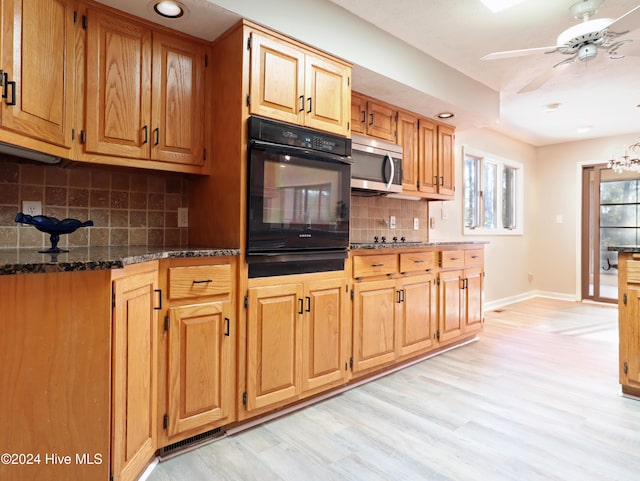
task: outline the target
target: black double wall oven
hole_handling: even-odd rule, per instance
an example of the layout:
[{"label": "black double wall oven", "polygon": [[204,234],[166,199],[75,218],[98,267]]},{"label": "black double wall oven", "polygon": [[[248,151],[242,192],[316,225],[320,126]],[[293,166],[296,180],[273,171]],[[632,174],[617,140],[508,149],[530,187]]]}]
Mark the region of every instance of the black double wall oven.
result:
[{"label": "black double wall oven", "polygon": [[261,277],[300,273],[343,270],[349,241],[351,139],[312,130],[298,126],[253,116],[249,120],[248,210],[247,221],[247,261],[249,265],[249,277]]}]

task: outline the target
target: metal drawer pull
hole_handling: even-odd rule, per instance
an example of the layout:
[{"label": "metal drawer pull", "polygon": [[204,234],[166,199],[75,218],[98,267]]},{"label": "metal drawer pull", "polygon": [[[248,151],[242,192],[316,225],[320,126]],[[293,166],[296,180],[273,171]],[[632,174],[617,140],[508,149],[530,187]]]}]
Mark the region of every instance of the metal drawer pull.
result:
[{"label": "metal drawer pull", "polygon": [[460,259],[457,257],[450,257],[449,259],[453,261],[458,260]]},{"label": "metal drawer pull", "polygon": [[161,310],[162,308],[162,290],[160,289],[154,289],[154,292],[158,294],[158,306],[153,308],[155,310]]},{"label": "metal drawer pull", "polygon": [[424,260],[414,260],[414,263],[418,264],[423,263],[426,261]]},{"label": "metal drawer pull", "polygon": [[224,334],[226,337],[230,336],[230,319],[227,317],[225,317],[226,325],[226,330]]},{"label": "metal drawer pull", "polygon": [[384,267],[385,264],[383,263],[379,263],[375,264],[372,264],[372,267]]},{"label": "metal drawer pull", "polygon": [[194,280],[193,283],[194,284],[210,283],[214,281],[211,279],[207,279],[205,280]]}]

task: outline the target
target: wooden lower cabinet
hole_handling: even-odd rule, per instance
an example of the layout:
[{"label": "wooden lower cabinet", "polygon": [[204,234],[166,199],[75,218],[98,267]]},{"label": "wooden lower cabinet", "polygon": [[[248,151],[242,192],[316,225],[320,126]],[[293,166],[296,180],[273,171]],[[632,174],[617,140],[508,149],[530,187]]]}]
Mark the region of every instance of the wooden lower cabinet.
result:
[{"label": "wooden lower cabinet", "polygon": [[348,338],[346,307],[346,285],[343,272],[324,274],[306,274],[250,280],[247,298],[246,348],[246,373],[242,412],[239,417],[248,417],[295,401],[334,386],[344,384],[347,378]]},{"label": "wooden lower cabinet", "polygon": [[403,279],[400,286],[401,292],[401,301],[400,306],[401,314],[398,318],[397,341],[397,358],[404,358],[430,350],[436,346],[437,301],[436,292],[436,281],[433,272],[422,275],[414,276]]},{"label": "wooden lower cabinet", "polygon": [[483,310],[482,302],[484,274],[481,267],[474,268],[440,271],[438,280],[439,298],[438,326],[437,337],[440,343],[447,343],[462,337],[466,337],[482,329],[483,319]]},{"label": "wooden lower cabinet", "polygon": [[144,264],[148,271],[125,274],[113,281],[113,290],[115,302],[113,311],[112,384],[112,417],[113,421],[112,444],[112,472],[115,481],[135,480],[154,456],[157,448],[156,410],[157,367],[156,318],[156,292],[158,284],[157,263]]},{"label": "wooden lower cabinet", "polygon": [[357,373],[389,364],[395,360],[395,338],[397,310],[396,301],[398,297],[395,280],[378,280],[376,281],[367,281],[355,284],[353,299],[353,372]]},{"label": "wooden lower cabinet", "polygon": [[619,276],[618,283],[619,298],[618,302],[619,322],[619,380],[623,392],[636,396],[640,396],[640,253],[618,252],[618,268]]},{"label": "wooden lower cabinet", "polygon": [[161,289],[167,300],[158,323],[159,364],[158,413],[159,446],[163,447],[227,424],[235,420],[235,344],[237,339],[235,297],[232,287],[235,283],[236,259],[224,257],[203,259],[175,259],[163,261],[160,269]]},{"label": "wooden lower cabinet", "polygon": [[[77,481],[108,481],[110,469],[111,407],[111,336],[110,271],[95,271],[8,275],[0,276],[0,304],[3,310],[0,339],[0,452],[12,455],[15,463],[0,463],[0,479],[7,481],[56,480]],[[69,457],[69,464],[53,464],[54,456]],[[29,465],[26,456],[33,456]]]}]

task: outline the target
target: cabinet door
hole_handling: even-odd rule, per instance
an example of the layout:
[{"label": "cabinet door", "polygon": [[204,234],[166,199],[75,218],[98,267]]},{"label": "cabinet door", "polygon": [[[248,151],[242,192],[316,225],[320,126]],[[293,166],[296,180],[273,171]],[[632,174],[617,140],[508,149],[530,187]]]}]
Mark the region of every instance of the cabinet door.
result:
[{"label": "cabinet door", "polygon": [[392,107],[382,103],[370,100],[367,103],[367,123],[366,127],[368,135],[395,143],[396,141],[396,111]]},{"label": "cabinet door", "polygon": [[346,331],[347,323],[344,315],[345,303],[345,295],[344,282],[341,278],[308,282],[304,302],[305,317],[302,332],[302,391],[308,391],[335,384],[341,384],[345,382],[346,378],[347,341],[348,335]]},{"label": "cabinet door", "polygon": [[353,371],[357,372],[391,363],[395,358],[395,326],[397,295],[394,280],[362,282],[356,285],[354,289],[353,314]]},{"label": "cabinet door", "polygon": [[483,278],[483,273],[481,268],[465,269],[465,287],[464,291],[465,301],[465,317],[464,333],[466,334],[478,331],[482,328],[483,315],[482,306]]},{"label": "cabinet door", "polygon": [[437,167],[437,129],[435,123],[424,119],[420,119],[418,137],[419,135],[419,152],[418,156],[419,168],[419,189],[421,193],[434,194],[438,192],[439,179]]},{"label": "cabinet door", "polygon": [[398,142],[403,147],[402,166],[403,181],[402,188],[404,192],[416,192],[418,188],[418,118],[405,112],[399,112],[397,124]]},{"label": "cabinet door", "polygon": [[444,125],[438,125],[437,131],[438,137],[438,172],[439,180],[438,193],[448,196],[453,197],[455,190],[455,175],[454,152],[454,140],[455,128]]},{"label": "cabinet door", "polygon": [[152,84],[153,106],[152,132],[148,133],[152,139],[151,159],[176,163],[203,165],[204,103],[204,70],[205,56],[204,47],[197,43],[154,32],[153,43],[153,80]]},{"label": "cabinet door", "polygon": [[350,105],[350,68],[339,63],[325,58],[307,55],[305,62],[305,126],[345,136],[349,134]]},{"label": "cabinet door", "polygon": [[299,393],[299,378],[301,331],[301,320],[303,313],[303,289],[301,284],[287,284],[270,287],[249,288],[249,309],[247,323],[247,405],[248,411],[277,405],[295,399]]},{"label": "cabinet door", "polygon": [[454,270],[452,271],[442,271],[439,275],[440,282],[439,283],[439,325],[438,329],[440,342],[445,342],[458,337],[462,335],[464,325],[463,316],[463,270]]},{"label": "cabinet door", "polygon": [[401,303],[402,315],[398,317],[398,331],[397,335],[398,349],[398,355],[402,357],[426,351],[435,346],[435,330],[437,311],[435,280],[432,274],[403,278],[401,289]]},{"label": "cabinet door", "polygon": [[[620,382],[623,386],[630,386],[636,393],[640,388],[640,286],[633,284],[627,284],[626,289],[627,301],[619,303],[620,315]],[[622,296],[626,295],[623,289]]]},{"label": "cabinet door", "polygon": [[304,113],[306,109],[306,99],[304,95],[304,85],[305,55],[303,51],[288,44],[257,32],[251,32],[250,94],[250,113],[288,122],[302,125],[304,121]]},{"label": "cabinet door", "polygon": [[367,102],[365,97],[359,94],[352,92],[351,95],[351,132],[353,133],[366,134],[367,106]]},{"label": "cabinet door", "polygon": [[87,34],[86,135],[85,151],[93,153],[135,158],[149,158],[151,135],[150,129],[151,91],[151,32],[138,24],[89,8],[87,14],[88,21]]},{"label": "cabinet door", "polygon": [[231,357],[232,350],[230,301],[221,301],[173,308],[169,310],[170,325],[168,335],[168,435],[173,436],[206,425],[211,425],[224,419],[229,416],[232,401],[228,396],[233,394],[234,361]]},{"label": "cabinet door", "polygon": [[48,143],[70,148],[72,143],[71,137],[74,85],[75,85],[73,7],[67,0],[3,0],[2,7],[3,40],[0,65],[6,74],[4,90],[6,97],[2,102],[1,122],[2,127]]},{"label": "cabinet door", "polygon": [[113,326],[113,400],[112,467],[115,480],[134,480],[153,457],[157,448],[156,411],[156,347],[154,341],[156,337],[156,312],[154,308],[154,291],[157,287],[157,271],[128,276],[114,281],[115,304]]}]

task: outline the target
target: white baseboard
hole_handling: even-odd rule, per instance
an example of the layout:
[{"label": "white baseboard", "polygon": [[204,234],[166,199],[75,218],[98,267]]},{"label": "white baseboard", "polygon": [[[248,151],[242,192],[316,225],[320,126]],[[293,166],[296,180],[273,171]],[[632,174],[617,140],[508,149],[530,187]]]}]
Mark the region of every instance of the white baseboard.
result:
[{"label": "white baseboard", "polygon": [[484,303],[484,311],[489,311],[514,303],[537,297],[542,297],[560,300],[563,300],[575,302],[580,300],[576,295],[570,294],[558,293],[547,291],[535,290],[509,297],[491,301]]}]

